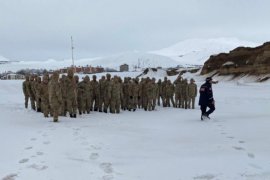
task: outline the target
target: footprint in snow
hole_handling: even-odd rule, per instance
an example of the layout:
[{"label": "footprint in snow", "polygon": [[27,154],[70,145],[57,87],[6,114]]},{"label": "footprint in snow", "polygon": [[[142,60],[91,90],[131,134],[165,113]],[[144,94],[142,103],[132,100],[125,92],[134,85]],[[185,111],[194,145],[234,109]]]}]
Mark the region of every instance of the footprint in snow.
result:
[{"label": "footprint in snow", "polygon": [[94,145],[91,145],[91,148],[96,150],[100,150],[102,148]]},{"label": "footprint in snow", "polygon": [[32,141],[36,141],[38,139],[34,138],[29,139]]},{"label": "footprint in snow", "polygon": [[196,180],[211,180],[215,178],[215,175],[210,174],[207,174],[203,175],[197,176],[192,179]]},{"label": "footprint in snow", "polygon": [[50,144],[52,142],[48,141],[44,141],[43,144],[46,145]]},{"label": "footprint in snow", "polygon": [[102,177],[102,180],[111,180],[115,178],[111,175],[106,175]]},{"label": "footprint in snow", "polygon": [[97,153],[91,153],[90,157],[88,157],[92,160],[95,160],[99,158],[99,154]]},{"label": "footprint in snow", "polygon": [[239,141],[240,145],[241,144],[245,143],[245,141]]},{"label": "footprint in snow", "polygon": [[249,153],[247,154],[249,158],[255,158],[255,155],[253,153]]},{"label": "footprint in snow", "polygon": [[234,139],[234,137],[232,136],[227,136],[228,139]]},{"label": "footprint in snow", "polygon": [[30,146],[28,147],[26,147],[25,150],[29,150],[34,148]]},{"label": "footprint in snow", "polygon": [[27,167],[30,168],[40,171],[42,171],[48,168],[48,166],[42,165],[33,164]]},{"label": "footprint in snow", "polygon": [[86,146],[89,145],[89,143],[85,141],[86,142],[83,142],[80,144]]},{"label": "footprint in snow", "polygon": [[255,164],[249,164],[249,166],[255,168],[256,169],[260,169],[261,170],[263,168]]},{"label": "footprint in snow", "polygon": [[101,162],[100,167],[104,172],[109,174],[112,173],[113,173],[113,171],[112,164],[110,163],[102,163]]},{"label": "footprint in snow", "polygon": [[232,147],[236,150],[245,150],[243,147],[234,146]]},{"label": "footprint in snow", "polygon": [[18,175],[14,173],[10,174],[2,178],[2,180],[15,180],[15,179]]},{"label": "footprint in snow", "polygon": [[37,152],[36,155],[41,156],[45,154],[42,152]]},{"label": "footprint in snow", "polygon": [[29,159],[26,158],[22,159],[18,162],[22,164],[23,163],[25,163],[29,161]]}]

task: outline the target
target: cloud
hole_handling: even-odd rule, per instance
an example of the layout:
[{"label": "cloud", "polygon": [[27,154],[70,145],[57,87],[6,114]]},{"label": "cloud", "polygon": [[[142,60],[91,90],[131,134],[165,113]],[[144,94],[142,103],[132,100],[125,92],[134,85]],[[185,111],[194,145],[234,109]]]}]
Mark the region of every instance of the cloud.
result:
[{"label": "cloud", "polygon": [[253,41],[267,41],[270,37],[268,18],[270,15],[268,8],[270,4],[267,0],[260,0],[256,1],[248,0],[174,0],[138,0],[134,1],[128,0],[64,0],[9,0],[0,2],[0,54],[12,59],[17,59],[32,60],[52,58],[62,59],[70,56],[69,50],[70,46],[70,36],[74,35],[75,51],[77,57],[90,57],[137,49],[144,51],[162,48],[184,39],[198,37],[204,37],[206,38],[230,36]]}]

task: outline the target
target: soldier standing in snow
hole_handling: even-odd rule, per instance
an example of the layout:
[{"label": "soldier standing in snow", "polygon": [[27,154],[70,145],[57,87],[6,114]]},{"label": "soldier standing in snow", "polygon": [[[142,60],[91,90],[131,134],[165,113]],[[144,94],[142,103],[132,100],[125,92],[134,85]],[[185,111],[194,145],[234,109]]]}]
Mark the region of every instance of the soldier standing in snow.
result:
[{"label": "soldier standing in snow", "polygon": [[191,79],[189,84],[188,85],[188,108],[191,109],[189,108],[195,109],[195,99],[197,95],[197,85],[195,83],[194,79]]},{"label": "soldier standing in snow", "polygon": [[68,70],[68,75],[66,79],[66,83],[67,101],[67,109],[69,113],[71,118],[76,118],[77,110],[77,86],[76,81],[74,75],[73,69],[71,68],[69,69]]},{"label": "soldier standing in snow", "polygon": [[[215,111],[215,102],[213,96],[212,86],[213,82],[215,84],[219,82],[217,81],[213,81],[212,78],[213,77],[209,77],[205,79],[207,80],[206,81],[200,88],[200,93],[199,104],[201,107],[201,120],[204,120],[206,118],[210,119],[209,116],[209,115]],[[208,106],[210,109],[207,111],[206,112]]]},{"label": "soldier standing in snow", "polygon": [[60,85],[58,81],[59,79],[59,74],[58,72],[54,72],[52,78],[52,79],[49,83],[48,88],[49,86],[49,101],[51,109],[53,116],[53,120],[54,122],[58,122],[59,111],[61,107],[62,99],[62,97]]},{"label": "soldier standing in snow", "polygon": [[29,76],[27,76],[26,75],[25,80],[23,83],[23,91],[25,98],[25,108],[28,108],[28,103],[30,95],[29,92],[30,94],[29,90],[30,92],[29,85]]}]

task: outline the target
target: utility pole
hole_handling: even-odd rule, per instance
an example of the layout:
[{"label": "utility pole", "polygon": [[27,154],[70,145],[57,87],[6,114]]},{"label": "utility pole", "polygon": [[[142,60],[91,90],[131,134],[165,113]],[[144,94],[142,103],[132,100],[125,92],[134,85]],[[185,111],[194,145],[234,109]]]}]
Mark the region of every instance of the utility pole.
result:
[{"label": "utility pole", "polygon": [[74,48],[73,43],[73,39],[71,35],[71,44],[72,58],[72,67],[74,72],[74,74],[76,70],[74,64],[74,56],[73,52]]}]

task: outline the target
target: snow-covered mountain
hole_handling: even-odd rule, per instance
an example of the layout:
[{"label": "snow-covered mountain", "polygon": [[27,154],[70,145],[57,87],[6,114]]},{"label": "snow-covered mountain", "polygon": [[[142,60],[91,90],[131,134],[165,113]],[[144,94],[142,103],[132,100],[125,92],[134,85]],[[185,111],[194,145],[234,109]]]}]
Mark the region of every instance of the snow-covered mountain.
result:
[{"label": "snow-covered mountain", "polygon": [[[258,45],[257,43],[246,41],[242,41],[235,38],[219,38],[215,39],[191,39],[180,42],[170,47],[155,51],[147,52],[140,52],[136,51],[128,52],[121,53],[109,56],[92,58],[79,59],[75,59],[75,66],[83,66],[87,65],[96,66],[101,66],[111,68],[118,70],[121,64],[127,64],[130,66],[130,70],[133,70],[135,66],[142,68],[153,67],[174,67],[178,65],[186,66],[187,65],[202,65],[211,55],[216,54],[223,52],[228,52],[233,49],[240,46],[247,46],[254,47]],[[9,71],[7,70],[16,71],[21,69],[30,68],[36,68],[57,69],[70,66],[72,61],[70,59],[64,60],[58,60],[50,59],[43,61],[27,61],[13,62],[6,64],[1,64],[0,68],[0,72]],[[7,59],[3,57],[4,60],[8,60]]]},{"label": "snow-covered mountain", "polygon": [[[75,59],[75,66],[84,66],[88,65],[95,66],[101,66],[107,68],[111,68],[119,70],[120,65],[124,64],[128,64],[130,66],[130,70],[133,70],[136,66],[140,68],[155,67],[161,66],[162,67],[173,67],[178,65],[179,63],[169,57],[155,54],[139,52],[127,52],[105,57],[90,58],[80,59]],[[58,60],[51,59],[43,61],[26,61],[12,62],[8,64],[2,64],[0,67],[0,73],[8,70],[15,71],[28,68],[31,69],[39,69],[43,68],[50,69],[57,69],[70,66],[72,61],[70,59],[64,60]]]},{"label": "snow-covered mountain", "polygon": [[159,50],[155,51],[151,51],[151,54],[152,53],[169,57],[177,61],[182,65],[187,64],[197,65],[201,65],[212,55],[224,52],[228,52],[233,49],[240,46],[253,47],[257,46],[260,44],[253,42],[240,40],[236,38],[217,38],[215,39],[190,39],[182,41],[176,44],[166,48]]},{"label": "snow-covered mountain", "polygon": [[9,59],[5,58],[5,57],[0,55],[0,63],[5,63],[9,62]]},{"label": "snow-covered mountain", "polygon": [[157,66],[166,67],[173,67],[178,65],[179,63],[171,58],[166,56],[149,53],[135,51],[131,52],[127,52],[106,57],[98,58],[91,61],[91,64],[95,66],[100,65],[107,67],[111,67],[117,69],[118,69],[121,64],[128,64],[131,68],[132,69],[136,66],[141,68],[154,67],[159,67]]}]

